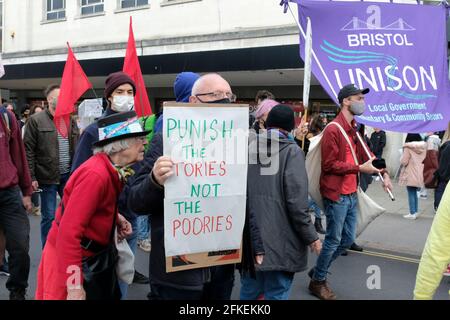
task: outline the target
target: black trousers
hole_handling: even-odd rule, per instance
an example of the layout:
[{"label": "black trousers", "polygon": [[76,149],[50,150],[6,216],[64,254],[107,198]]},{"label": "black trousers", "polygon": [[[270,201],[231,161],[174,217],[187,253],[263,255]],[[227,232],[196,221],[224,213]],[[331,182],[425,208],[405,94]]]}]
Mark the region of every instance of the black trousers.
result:
[{"label": "black trousers", "polygon": [[234,263],[229,265],[210,267],[211,275],[211,281],[204,284],[203,290],[192,290],[178,289],[173,287],[156,284],[151,284],[151,294],[147,297],[151,300],[200,300],[207,301],[226,300],[230,300],[234,282],[234,273],[235,267]]},{"label": "black trousers", "polygon": [[0,227],[4,232],[6,240],[6,249],[9,255],[8,263],[10,276],[6,284],[7,289],[11,291],[28,288],[28,279],[30,267],[29,247],[30,237],[30,225],[28,217],[22,203],[22,199],[19,187],[17,186],[5,189],[0,189]]},{"label": "black trousers", "polygon": [[435,210],[437,210],[441,201],[443,195],[447,184],[448,182],[443,181],[439,181],[437,188],[435,190],[434,206]]}]

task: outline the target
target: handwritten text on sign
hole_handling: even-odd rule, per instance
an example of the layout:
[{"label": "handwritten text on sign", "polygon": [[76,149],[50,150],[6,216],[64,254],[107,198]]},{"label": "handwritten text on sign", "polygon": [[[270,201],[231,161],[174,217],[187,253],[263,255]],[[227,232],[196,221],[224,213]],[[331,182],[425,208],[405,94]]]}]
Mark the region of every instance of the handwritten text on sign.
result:
[{"label": "handwritten text on sign", "polygon": [[164,144],[164,155],[171,157],[175,164],[174,175],[165,183],[165,246],[166,256],[172,256],[212,251],[236,249],[240,248],[245,217],[248,139],[248,108],[226,105],[218,107],[204,106],[192,106],[182,107],[174,105],[165,106],[163,130]]}]

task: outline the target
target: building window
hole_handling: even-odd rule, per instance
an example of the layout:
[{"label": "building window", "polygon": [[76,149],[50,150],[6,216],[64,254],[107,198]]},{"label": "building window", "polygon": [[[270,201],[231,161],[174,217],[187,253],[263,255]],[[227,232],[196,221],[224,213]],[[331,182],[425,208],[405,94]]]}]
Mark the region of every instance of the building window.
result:
[{"label": "building window", "polygon": [[81,0],[81,15],[87,15],[104,12],[104,0]]},{"label": "building window", "polygon": [[47,0],[46,3],[46,20],[54,20],[63,19],[67,16],[65,16],[66,1],[64,0]]},{"label": "building window", "polygon": [[149,0],[122,0],[120,1],[121,9],[131,8],[148,5]]}]

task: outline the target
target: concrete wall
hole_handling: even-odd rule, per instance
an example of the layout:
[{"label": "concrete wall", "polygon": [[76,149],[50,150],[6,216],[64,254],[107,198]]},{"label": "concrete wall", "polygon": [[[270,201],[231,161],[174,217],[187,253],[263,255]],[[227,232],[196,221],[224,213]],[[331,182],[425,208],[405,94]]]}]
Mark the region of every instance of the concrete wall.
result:
[{"label": "concrete wall", "polygon": [[290,14],[284,14],[279,2],[268,0],[264,1],[254,0],[241,1],[231,0],[201,0],[185,2],[176,2],[171,5],[164,5],[173,1],[163,0],[149,0],[149,6],[136,10],[118,10],[119,5],[117,0],[104,0],[104,13],[91,16],[80,16],[79,0],[66,0],[66,20],[52,22],[44,20],[45,14],[44,6],[45,0],[4,0],[4,53],[44,50],[64,47],[68,40],[73,47],[96,45],[104,43],[115,43],[126,42],[128,35],[129,16],[132,16],[136,41],[144,40],[240,31],[245,29],[266,28],[283,25],[295,25]]}]

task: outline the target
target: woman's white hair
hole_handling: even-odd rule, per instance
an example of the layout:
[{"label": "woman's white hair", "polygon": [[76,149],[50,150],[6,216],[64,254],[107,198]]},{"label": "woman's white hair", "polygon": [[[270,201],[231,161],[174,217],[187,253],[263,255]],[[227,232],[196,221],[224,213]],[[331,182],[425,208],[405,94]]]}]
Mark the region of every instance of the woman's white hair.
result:
[{"label": "woman's white hair", "polygon": [[103,152],[107,154],[108,155],[112,155],[127,149],[135,142],[136,138],[132,137],[133,138],[129,138],[121,140],[115,141],[100,147],[96,147],[92,150],[94,155],[98,153]]}]

